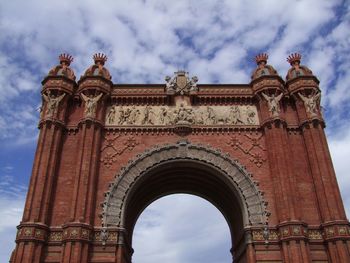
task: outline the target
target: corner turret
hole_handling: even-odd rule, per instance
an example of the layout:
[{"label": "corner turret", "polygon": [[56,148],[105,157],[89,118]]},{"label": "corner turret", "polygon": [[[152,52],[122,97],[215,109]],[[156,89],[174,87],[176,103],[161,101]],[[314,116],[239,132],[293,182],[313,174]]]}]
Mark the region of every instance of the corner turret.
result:
[{"label": "corner turret", "polygon": [[79,85],[77,93],[84,103],[84,111],[82,115],[84,120],[85,119],[95,120],[103,124],[104,108],[104,102],[107,97],[106,95],[110,95],[112,88],[113,84],[111,80],[111,76],[107,68],[104,67],[104,65],[107,60],[107,56],[102,53],[96,53],[93,57],[94,61],[94,65],[90,66],[85,72],[77,84]]},{"label": "corner turret", "polygon": [[64,53],[59,55],[60,64],[52,68],[42,82],[43,87],[41,92],[43,99],[43,105],[41,108],[41,120],[56,120],[62,123],[64,123],[68,98],[75,93],[76,87],[75,76],[74,72],[70,67],[71,62],[73,61],[73,56]]},{"label": "corner turret", "polygon": [[275,69],[271,66],[267,64],[268,55],[265,53],[261,53],[263,54],[259,54],[254,58],[257,64],[257,68],[253,71],[251,83],[252,88],[256,98],[258,99],[259,105],[261,109],[260,117],[262,125],[272,123],[270,121],[281,120],[283,114],[281,106],[281,101],[285,93],[284,82]]},{"label": "corner turret", "polygon": [[296,102],[296,107],[298,111],[299,120],[301,124],[307,122],[312,119],[315,120],[317,119],[323,123],[324,123],[321,115],[320,108],[320,96],[321,92],[319,88],[319,80],[314,76],[312,72],[308,67],[300,65],[302,56],[298,53],[292,53],[287,59],[291,66],[291,67],[288,71],[286,78],[286,86],[289,92]]},{"label": "corner turret", "polygon": [[271,65],[267,65],[268,55],[265,53],[260,53],[262,54],[258,54],[255,58],[256,64],[257,62],[257,67],[253,72],[251,78],[253,80],[254,80],[262,76],[269,76],[271,75],[278,76],[277,72]]}]

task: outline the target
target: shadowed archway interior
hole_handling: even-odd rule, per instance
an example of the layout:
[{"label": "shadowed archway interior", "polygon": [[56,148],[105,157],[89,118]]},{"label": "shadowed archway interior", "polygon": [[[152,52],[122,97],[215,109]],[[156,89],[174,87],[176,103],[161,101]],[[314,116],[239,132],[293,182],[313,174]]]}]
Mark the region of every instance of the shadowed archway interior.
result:
[{"label": "shadowed archway interior", "polygon": [[233,194],[234,189],[230,189],[229,184],[219,175],[219,171],[212,167],[195,161],[183,160],[173,160],[158,165],[149,170],[147,176],[143,176],[133,187],[128,196],[125,215],[125,227],[132,237],[134,227],[139,216],[147,206],[157,199],[170,194],[183,193],[192,194],[204,198],[218,208],[225,218],[231,231],[231,238],[236,237],[236,239],[240,237],[244,228],[242,210],[243,205],[239,203],[239,199]]}]

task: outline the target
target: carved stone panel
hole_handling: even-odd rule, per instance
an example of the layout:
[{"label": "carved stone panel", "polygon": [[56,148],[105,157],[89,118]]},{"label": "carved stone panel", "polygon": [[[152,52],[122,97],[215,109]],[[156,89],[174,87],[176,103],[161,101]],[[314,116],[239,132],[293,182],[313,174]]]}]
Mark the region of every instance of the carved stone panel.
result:
[{"label": "carved stone panel", "polygon": [[107,110],[106,119],[106,125],[113,126],[162,126],[182,124],[214,126],[230,125],[240,125],[242,126],[259,125],[259,121],[256,107],[251,105],[219,106],[185,106],[183,103],[178,106],[171,107],[167,106],[123,106],[113,105]]}]

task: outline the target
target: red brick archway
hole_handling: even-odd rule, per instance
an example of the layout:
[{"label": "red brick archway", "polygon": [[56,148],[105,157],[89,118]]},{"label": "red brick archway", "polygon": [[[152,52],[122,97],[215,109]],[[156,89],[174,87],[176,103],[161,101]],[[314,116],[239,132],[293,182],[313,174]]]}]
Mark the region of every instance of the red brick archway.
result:
[{"label": "red brick archway", "polygon": [[174,192],[189,192],[206,198],[223,213],[230,227],[234,254],[238,263],[275,262],[334,262],[350,263],[350,230],[337,183],[324,131],[325,123],[320,110],[320,94],[319,81],[307,67],[300,65],[301,56],[295,53],[287,59],[292,65],[284,81],[273,67],[267,64],[267,54],[256,56],[257,65],[249,84],[197,84],[198,78],[180,70],[162,84],[113,84],[108,70],[104,65],[107,56],[95,54],[95,64],[88,68],[79,81],[75,81],[74,72],[69,66],[73,58],[68,55],[60,55],[60,64],[52,69],[42,83],[43,105],[39,124],[40,134],[24,211],[16,238],[16,246],[10,262],[58,262],[62,263],[79,262],[130,262],[132,253],[131,240],[134,225],[139,214],[155,198]]},{"label": "red brick archway", "polygon": [[142,154],[121,171],[107,193],[104,204],[103,223],[107,241],[108,229],[115,227],[123,231],[124,235],[123,244],[130,249],[125,250],[124,258],[131,260],[131,246],[133,229],[139,215],[151,202],[165,195],[176,193],[188,193],[200,196],[209,201],[220,210],[226,219],[231,231],[232,242],[234,258],[238,260],[245,255],[246,248],[250,241],[244,237],[255,227],[260,228],[268,224],[267,218],[266,203],[252,178],[241,165],[219,152],[200,145],[193,145],[184,140],[178,143],[155,148]]}]

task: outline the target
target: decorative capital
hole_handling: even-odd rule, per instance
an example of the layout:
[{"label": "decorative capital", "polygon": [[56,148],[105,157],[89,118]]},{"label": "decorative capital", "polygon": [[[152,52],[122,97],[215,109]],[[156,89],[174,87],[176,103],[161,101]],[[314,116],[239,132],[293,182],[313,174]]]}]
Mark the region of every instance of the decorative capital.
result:
[{"label": "decorative capital", "polygon": [[104,65],[107,60],[107,56],[105,54],[101,53],[97,53],[95,54],[94,54],[93,58],[96,65],[99,63],[103,65]]},{"label": "decorative capital", "polygon": [[59,55],[59,60],[61,65],[64,64],[66,64],[68,67],[73,61],[73,57],[67,53],[63,53]]},{"label": "decorative capital", "polygon": [[299,64],[300,64],[301,58],[302,56],[298,53],[293,53],[289,55],[287,59],[287,60],[290,64],[292,67],[297,61],[298,63]]}]

